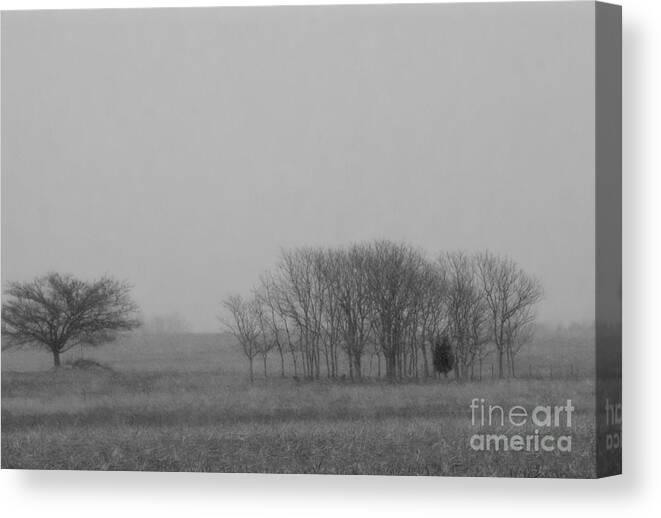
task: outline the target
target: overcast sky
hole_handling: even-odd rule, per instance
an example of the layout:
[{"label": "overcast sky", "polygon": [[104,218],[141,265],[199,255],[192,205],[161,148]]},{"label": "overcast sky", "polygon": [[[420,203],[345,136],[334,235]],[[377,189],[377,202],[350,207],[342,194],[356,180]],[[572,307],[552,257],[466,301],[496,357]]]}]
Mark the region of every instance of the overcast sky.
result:
[{"label": "overcast sky", "polygon": [[146,316],[179,311],[199,331],[216,331],[220,300],[235,291],[247,292],[262,271],[274,264],[280,246],[337,245],[377,238],[404,240],[435,255],[439,250],[490,250],[509,255],[542,280],[547,295],[539,317],[550,322],[594,319],[594,4],[582,3],[356,7],[63,11],[2,14],[2,281],[26,280],[49,271],[65,271],[90,279],[106,272],[130,281]]}]

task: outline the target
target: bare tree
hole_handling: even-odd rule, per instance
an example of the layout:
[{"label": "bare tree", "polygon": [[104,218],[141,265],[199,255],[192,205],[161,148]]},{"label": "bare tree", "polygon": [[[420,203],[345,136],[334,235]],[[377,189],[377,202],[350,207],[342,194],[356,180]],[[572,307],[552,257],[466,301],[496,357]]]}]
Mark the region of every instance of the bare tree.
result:
[{"label": "bare tree", "polygon": [[261,277],[260,289],[256,293],[256,298],[258,302],[262,307],[261,322],[263,333],[270,336],[272,347],[275,347],[278,352],[280,359],[280,371],[281,377],[285,377],[285,368],[284,353],[285,347],[288,337],[286,323],[281,315],[279,311],[278,298],[278,288],[270,275],[266,274]]},{"label": "bare tree", "polygon": [[535,328],[535,314],[532,307],[528,307],[513,315],[507,320],[506,325],[505,333],[507,348],[506,356],[507,360],[509,376],[516,377],[515,359],[518,353],[523,346],[531,342],[534,336]]},{"label": "bare tree", "polygon": [[390,379],[401,378],[405,375],[406,355],[404,344],[408,326],[412,325],[413,312],[411,311],[419,286],[418,282],[420,269],[425,261],[419,251],[407,245],[384,241],[378,241],[366,247],[366,269],[371,303],[373,310],[372,327],[386,361],[386,376]]},{"label": "bare tree", "polygon": [[259,331],[256,342],[257,350],[262,358],[264,375],[265,379],[268,377],[267,368],[268,354],[276,345],[277,340],[276,333],[277,330],[274,330],[272,322],[270,318],[271,316],[267,304],[265,304],[263,294],[256,293],[252,303],[254,313],[258,323]]},{"label": "bare tree", "polygon": [[[543,291],[538,280],[524,272],[512,259],[497,256],[489,252],[485,252],[477,256],[476,261],[478,275],[488,308],[491,337],[496,348],[498,356],[499,378],[514,374],[514,357],[522,344],[521,340],[525,337],[530,338],[530,332],[524,332],[529,326],[534,318],[534,306],[542,299]],[[505,360],[507,360],[507,372]]]},{"label": "bare tree", "polygon": [[137,306],[130,297],[131,285],[106,277],[89,282],[77,279],[70,275],[51,273],[32,281],[11,283],[5,291],[8,300],[2,304],[2,334],[4,338],[3,348],[19,346],[27,344],[39,346],[51,352],[55,368],[60,365],[60,355],[77,344],[96,345],[114,340],[118,332],[132,330],[140,325]]},{"label": "bare tree", "polygon": [[366,346],[370,338],[371,322],[371,311],[369,286],[367,279],[368,272],[366,268],[367,256],[366,247],[355,245],[348,250],[341,250],[334,254],[334,281],[332,293],[339,309],[340,317],[338,321],[341,328],[344,347],[348,360],[350,377],[360,379],[362,375],[362,358]]},{"label": "bare tree", "polygon": [[299,354],[302,354],[302,341],[299,327],[296,322],[296,318],[292,318],[292,298],[287,292],[288,283],[281,269],[277,268],[274,272],[266,272],[261,277],[261,287],[259,292],[270,316],[267,320],[273,334],[275,346],[280,354],[281,364],[281,375],[285,376],[284,356],[286,352],[290,355],[294,377],[298,377],[299,365]]},{"label": "bare tree", "polygon": [[296,332],[303,367],[307,377],[319,379],[320,375],[320,343],[324,318],[324,299],[320,282],[321,277],[315,269],[315,251],[310,248],[302,248],[289,251],[282,251],[280,260],[277,266],[277,279],[280,295],[280,307],[285,317],[292,322]]},{"label": "bare tree", "polygon": [[143,329],[145,333],[159,335],[179,335],[189,333],[191,332],[191,325],[183,316],[176,312],[157,315],[152,317],[145,322]]},{"label": "bare tree", "polygon": [[220,316],[221,322],[233,335],[236,339],[248,361],[249,365],[249,373],[251,384],[254,380],[254,371],[253,364],[255,356],[259,353],[260,325],[257,311],[255,301],[245,299],[239,295],[232,295],[225,300],[223,304],[228,314],[227,318]]},{"label": "bare tree", "polygon": [[337,251],[326,249],[313,249],[311,257],[313,264],[314,284],[315,288],[314,295],[318,312],[314,312],[320,319],[318,324],[320,343],[323,349],[327,377],[332,378],[337,377],[338,361],[338,352],[341,333],[341,312],[335,290],[339,273],[337,258]]},{"label": "bare tree", "polygon": [[490,336],[487,329],[487,306],[476,273],[476,262],[474,258],[463,252],[456,252],[443,255],[439,260],[442,268],[445,272],[447,283],[446,301],[448,324],[448,331],[455,348],[454,352],[456,363],[454,371],[457,379],[462,380],[473,376],[473,369],[476,359],[483,357],[485,348]]},{"label": "bare tree", "polygon": [[410,358],[409,363],[409,374],[418,377],[419,359],[421,353],[425,378],[430,376],[430,367],[427,346],[432,347],[440,336],[445,333],[448,325],[446,293],[448,288],[445,271],[437,265],[424,260],[421,264],[415,277],[416,287],[410,310],[409,341]]},{"label": "bare tree", "polygon": [[141,339],[145,345],[165,346],[173,348],[175,347],[180,348],[185,346],[189,342],[184,335],[190,333],[192,328],[188,320],[180,314],[176,312],[171,313],[155,315],[145,321],[141,329]]}]

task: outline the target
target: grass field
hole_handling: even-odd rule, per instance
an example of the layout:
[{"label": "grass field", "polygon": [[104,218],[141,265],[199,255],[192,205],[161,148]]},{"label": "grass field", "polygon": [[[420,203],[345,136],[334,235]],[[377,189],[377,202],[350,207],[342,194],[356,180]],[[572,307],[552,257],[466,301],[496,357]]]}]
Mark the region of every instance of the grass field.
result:
[{"label": "grass field", "polygon": [[[299,382],[274,376],[248,384],[240,357],[228,349],[218,352],[201,341],[176,357],[176,347],[160,356],[149,350],[136,350],[131,361],[130,351],[110,350],[95,354],[114,369],[107,371],[64,369],[57,371],[35,369],[50,358],[29,352],[3,353],[2,394],[2,468],[310,473],[425,475],[564,476],[593,477],[594,452],[593,385],[590,379],[486,381],[459,385],[450,379],[392,384],[381,381],[351,382]],[[577,409],[572,427],[573,449],[572,453],[485,452],[472,451],[468,439],[477,430],[471,426],[470,401],[483,396],[492,404],[534,406],[540,404],[562,404],[570,398]],[[111,362],[114,355],[122,361]]]}]

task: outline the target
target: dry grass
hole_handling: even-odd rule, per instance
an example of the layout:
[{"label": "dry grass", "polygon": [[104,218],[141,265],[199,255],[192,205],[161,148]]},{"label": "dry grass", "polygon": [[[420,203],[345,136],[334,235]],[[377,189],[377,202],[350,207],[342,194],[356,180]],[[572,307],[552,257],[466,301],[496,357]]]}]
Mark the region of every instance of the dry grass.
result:
[{"label": "dry grass", "polygon": [[[277,358],[270,364],[271,377],[248,384],[244,359],[217,335],[193,335],[163,342],[129,340],[84,354],[113,369],[64,369],[57,372],[50,370],[49,355],[36,351],[2,352],[2,468],[307,473],[425,475],[566,476],[593,476],[594,455],[593,384],[589,379],[552,381],[535,379],[460,385],[451,380],[390,384],[380,381],[298,382],[277,377]],[[491,404],[515,405],[562,404],[570,397],[578,410],[573,428],[574,451],[570,454],[488,453],[471,451],[468,440],[476,430],[471,427],[469,404],[473,397],[486,397]],[[79,353],[73,350],[63,360],[75,359]]]},{"label": "dry grass", "polygon": [[[241,375],[209,371],[95,372],[65,370],[58,372],[22,373],[2,373],[2,468],[316,473],[427,475],[560,476],[592,476],[592,384],[587,381],[556,382],[520,381],[459,385],[451,381],[399,384],[376,382],[362,384],[314,382],[305,383],[275,378],[249,385]],[[490,453],[474,452],[467,446],[472,430],[468,406],[472,397],[488,397],[490,402],[511,405],[559,404],[571,397],[577,408],[577,421],[572,431],[575,445],[573,454]]]}]

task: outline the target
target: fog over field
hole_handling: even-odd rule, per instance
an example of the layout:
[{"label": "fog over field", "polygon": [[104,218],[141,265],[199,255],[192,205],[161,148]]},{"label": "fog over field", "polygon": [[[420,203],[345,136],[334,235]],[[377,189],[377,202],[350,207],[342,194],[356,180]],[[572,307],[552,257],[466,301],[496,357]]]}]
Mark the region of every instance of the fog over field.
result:
[{"label": "fog over field", "polygon": [[[595,209],[618,203],[615,186],[595,202],[595,5],[589,1],[475,4],[3,12],[1,20],[2,314],[2,468],[401,475],[596,477],[607,460],[618,473],[620,458],[597,454],[597,402],[599,365],[608,363],[611,382],[620,379],[620,320],[595,319]],[[618,261],[601,271],[617,314]],[[610,346],[611,356],[597,363],[597,344]],[[618,211],[599,230],[609,233]]]},{"label": "fog over field", "polygon": [[381,238],[404,240],[434,256],[442,250],[492,251],[509,255],[544,284],[545,298],[539,307],[539,320],[555,322],[594,320],[594,181],[593,130],[593,36],[579,17],[545,4],[444,7],[442,17],[433,5],[407,10],[396,6],[304,9],[208,9],[2,13],[2,282],[30,279],[52,270],[92,279],[105,272],[133,283],[136,300],[147,316],[178,312],[198,331],[218,331],[219,302],[231,293],[248,291],[262,271],[273,266],[281,246],[317,245],[334,246]]}]

